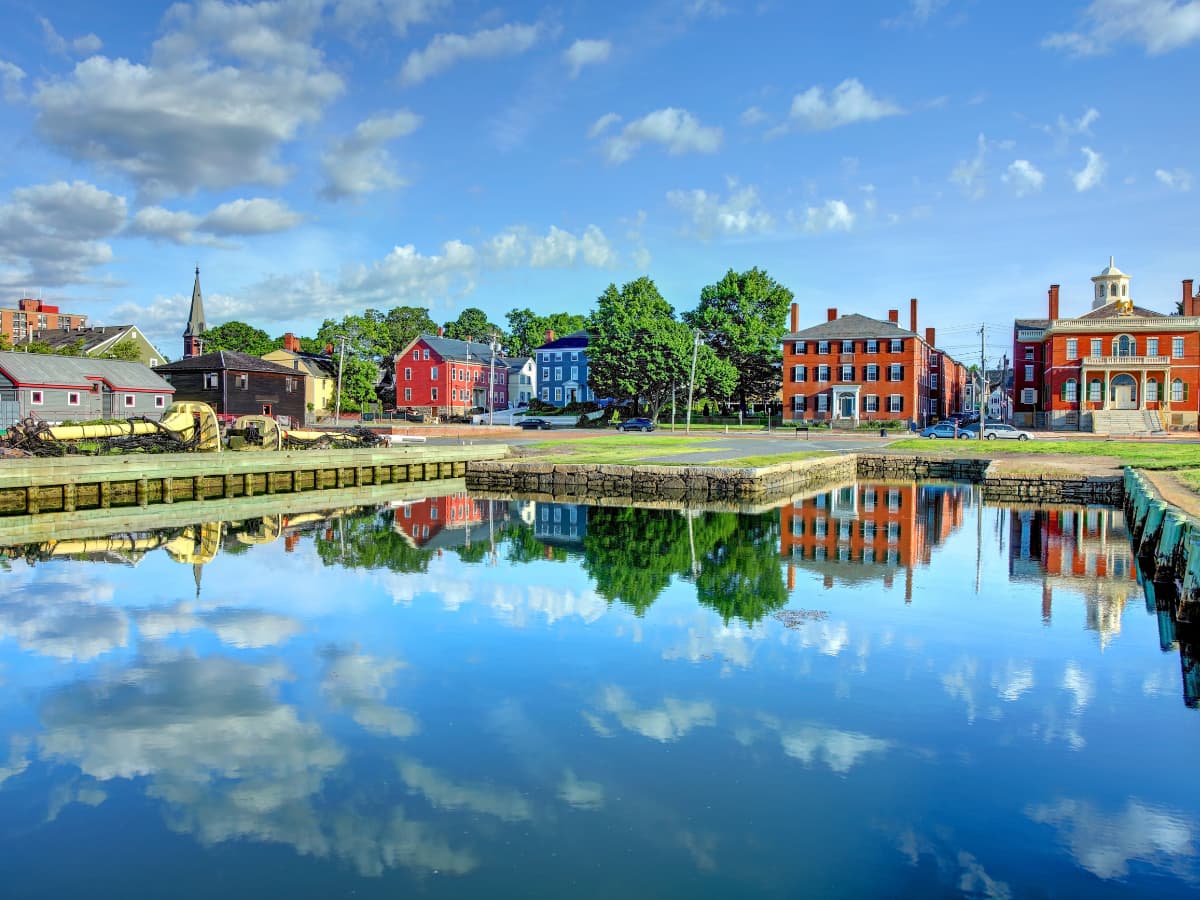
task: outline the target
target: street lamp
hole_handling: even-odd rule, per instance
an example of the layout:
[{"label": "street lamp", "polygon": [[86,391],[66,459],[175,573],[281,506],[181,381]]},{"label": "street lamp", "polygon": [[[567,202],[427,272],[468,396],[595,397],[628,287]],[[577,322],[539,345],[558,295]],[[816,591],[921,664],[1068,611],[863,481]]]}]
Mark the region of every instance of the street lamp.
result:
[{"label": "street lamp", "polygon": [[340,415],[341,393],[345,347],[346,343],[349,339],[347,335],[343,334],[338,334],[334,337],[340,344],[337,382],[335,404],[335,428],[340,426]]},{"label": "street lamp", "polygon": [[693,353],[689,383],[687,416],[686,419],[685,434],[690,434],[690,427],[691,421],[695,379],[698,351],[701,341],[700,331],[697,327],[694,331]]}]

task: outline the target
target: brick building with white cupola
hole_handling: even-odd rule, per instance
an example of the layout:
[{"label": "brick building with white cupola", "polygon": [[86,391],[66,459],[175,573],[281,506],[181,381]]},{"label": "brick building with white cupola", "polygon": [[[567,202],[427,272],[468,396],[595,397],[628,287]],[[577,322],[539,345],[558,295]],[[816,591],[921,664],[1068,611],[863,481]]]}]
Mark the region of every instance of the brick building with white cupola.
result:
[{"label": "brick building with white cupola", "polygon": [[1193,279],[1183,280],[1178,314],[1168,314],[1134,305],[1130,275],[1117,268],[1110,256],[1109,265],[1093,278],[1091,310],[1073,318],[1060,316],[1059,284],[1049,286],[1046,319],[1015,319],[1013,339],[1013,422],[1019,426],[1061,431],[1090,431],[1113,434],[1153,433],[1169,430],[1196,430],[1200,403],[1200,297],[1193,292]]}]

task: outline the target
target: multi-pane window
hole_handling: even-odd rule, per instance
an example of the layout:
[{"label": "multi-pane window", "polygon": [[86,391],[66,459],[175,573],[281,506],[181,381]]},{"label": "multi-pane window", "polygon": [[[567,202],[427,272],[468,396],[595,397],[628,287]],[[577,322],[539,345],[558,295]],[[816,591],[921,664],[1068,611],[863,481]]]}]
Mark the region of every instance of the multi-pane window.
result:
[{"label": "multi-pane window", "polygon": [[826,365],[818,366],[818,382],[828,382],[830,379],[830,367]]},{"label": "multi-pane window", "polygon": [[829,354],[829,341],[818,341],[818,354]]},{"label": "multi-pane window", "polygon": [[1148,356],[1157,356],[1159,352],[1159,338],[1147,338],[1146,352]]},{"label": "multi-pane window", "polygon": [[412,388],[404,388],[404,399],[407,401],[411,401],[412,397]]},{"label": "multi-pane window", "polygon": [[424,348],[423,351],[423,360],[430,360],[430,352],[428,348]]},{"label": "multi-pane window", "polygon": [[1031,383],[1034,379],[1034,365],[1030,364],[1026,364],[1024,367],[1024,380]]},{"label": "multi-pane window", "polygon": [[1184,355],[1184,337],[1172,337],[1172,358],[1182,358]]},{"label": "multi-pane window", "polygon": [[1147,381],[1145,397],[1148,402],[1157,402],[1159,398],[1159,385],[1156,379],[1151,378]]},{"label": "multi-pane window", "polygon": [[248,373],[239,373],[236,378],[237,387],[242,390],[248,390]]},{"label": "multi-pane window", "polygon": [[578,366],[570,366],[570,380],[578,380]]},{"label": "multi-pane window", "polygon": [[897,382],[902,380],[902,368],[901,364],[890,364],[888,368],[888,381]]},{"label": "multi-pane window", "polygon": [[806,353],[806,341],[795,341],[794,343],[793,350],[794,354],[799,355]]},{"label": "multi-pane window", "polygon": [[1171,384],[1171,402],[1182,402],[1186,400],[1188,394],[1187,385],[1180,379],[1174,379]]},{"label": "multi-pane window", "polygon": [[430,374],[431,380],[438,380],[439,375],[438,374],[438,367],[434,366],[430,368]]},{"label": "multi-pane window", "polygon": [[409,366],[404,369],[404,380],[411,380],[412,376],[412,370]]},{"label": "multi-pane window", "polygon": [[549,388],[544,386],[541,390],[541,400],[549,402]]},{"label": "multi-pane window", "polygon": [[875,364],[872,364],[865,367],[865,373],[866,381],[871,382],[877,382],[879,379],[879,366]]},{"label": "multi-pane window", "polygon": [[544,381],[548,381],[550,377],[550,369],[547,367],[543,367],[541,370],[541,379]]},{"label": "multi-pane window", "polygon": [[563,378],[563,367],[555,367],[554,372],[554,379],[557,381],[561,381]]},{"label": "multi-pane window", "polygon": [[841,343],[841,353],[854,353],[854,340],[843,340]]},{"label": "multi-pane window", "polygon": [[930,373],[930,385],[931,389],[938,389],[938,375],[935,373]]},{"label": "multi-pane window", "polygon": [[795,365],[792,369],[792,382],[805,382],[807,379],[807,367],[799,365]]},{"label": "multi-pane window", "polygon": [[793,409],[798,412],[806,410],[806,400],[805,396],[801,394],[793,395]]},{"label": "multi-pane window", "polygon": [[562,387],[554,387],[554,397],[555,401],[562,401]]},{"label": "multi-pane window", "polygon": [[419,348],[413,350],[413,360],[420,361],[420,352]]},{"label": "multi-pane window", "polygon": [[890,353],[897,353],[902,352],[903,347],[903,343],[902,339],[891,339],[889,349]]},{"label": "multi-pane window", "polygon": [[30,401],[32,405],[42,405],[44,402],[44,392],[40,390],[35,390],[30,392]]},{"label": "multi-pane window", "polygon": [[1098,338],[1095,338],[1090,341],[1090,355],[1094,357],[1102,355],[1102,340]]},{"label": "multi-pane window", "polygon": [[889,512],[898,512],[901,505],[901,498],[899,490],[893,488],[888,490],[887,497],[887,507]]},{"label": "multi-pane window", "polygon": [[902,396],[894,394],[888,396],[888,412],[898,412],[902,411]]},{"label": "multi-pane window", "polygon": [[826,393],[817,394],[817,410],[820,412],[824,412],[828,411],[829,397]]},{"label": "multi-pane window", "polygon": [[1077,382],[1073,379],[1069,379],[1064,385],[1063,398],[1066,402],[1073,403],[1077,402],[1078,389]]},{"label": "multi-pane window", "polygon": [[1024,388],[1021,393],[1022,403],[1028,405],[1032,405],[1036,403],[1036,389],[1032,388]]},{"label": "multi-pane window", "polygon": [[870,354],[874,354],[878,352],[878,340],[867,340],[866,343],[866,352]]},{"label": "multi-pane window", "polygon": [[840,368],[840,381],[845,382],[850,382],[854,380],[854,367],[851,365],[842,365]]},{"label": "multi-pane window", "polygon": [[437,402],[438,398],[438,389],[435,387],[431,389],[431,401]]},{"label": "multi-pane window", "polygon": [[1092,379],[1088,386],[1088,402],[1097,403],[1101,402],[1103,385],[1101,379]]},{"label": "multi-pane window", "polygon": [[864,410],[867,412],[878,412],[879,408],[879,399],[878,395],[869,394],[864,397]]},{"label": "multi-pane window", "polygon": [[1078,339],[1068,339],[1066,342],[1066,358],[1069,360],[1073,360],[1078,358]]},{"label": "multi-pane window", "polygon": [[1035,358],[1034,354],[1035,352],[1033,346],[1026,346],[1024,349],[1024,360],[1032,360]]},{"label": "multi-pane window", "polygon": [[68,392],[67,397],[67,403],[71,406],[80,406],[80,392]]},{"label": "multi-pane window", "polygon": [[218,373],[206,373],[204,376],[204,387],[208,390],[215,390],[218,386]]}]

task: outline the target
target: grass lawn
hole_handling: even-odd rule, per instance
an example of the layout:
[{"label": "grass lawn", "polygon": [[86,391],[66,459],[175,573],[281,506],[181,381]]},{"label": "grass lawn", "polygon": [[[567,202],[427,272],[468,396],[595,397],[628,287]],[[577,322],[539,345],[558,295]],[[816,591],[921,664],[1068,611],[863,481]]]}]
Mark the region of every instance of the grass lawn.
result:
[{"label": "grass lawn", "polygon": [[1123,464],[1143,469],[1160,470],[1200,468],[1200,444],[1167,444],[1143,442],[1103,441],[986,441],[982,448],[979,441],[960,441],[917,439],[910,439],[889,444],[888,450],[919,451],[925,453],[935,452],[941,455],[975,456],[979,455],[998,456],[1008,453],[1057,455],[1114,458]]},{"label": "grass lawn", "polygon": [[[707,452],[711,438],[688,436],[669,436],[661,434],[654,437],[626,435],[608,435],[578,439],[549,440],[530,445],[541,452],[535,459],[539,462],[570,464],[597,464],[636,465],[644,462],[649,458]],[[768,465],[807,457],[828,455],[820,451],[801,451],[792,453],[741,457],[735,459],[695,463],[684,460],[654,464],[680,466],[699,465],[741,468]]]}]

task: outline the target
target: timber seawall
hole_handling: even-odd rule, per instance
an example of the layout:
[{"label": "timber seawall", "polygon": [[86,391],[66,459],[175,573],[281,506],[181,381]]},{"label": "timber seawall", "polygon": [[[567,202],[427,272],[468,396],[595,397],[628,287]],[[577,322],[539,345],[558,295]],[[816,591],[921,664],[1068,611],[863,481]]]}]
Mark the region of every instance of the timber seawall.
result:
[{"label": "timber seawall", "polygon": [[619,498],[650,501],[664,500],[700,503],[763,502],[857,478],[879,480],[951,480],[980,484],[984,499],[1002,502],[1048,502],[1123,505],[1125,488],[1122,476],[1013,475],[993,473],[991,460],[971,458],[932,458],[903,455],[846,454],[742,469],[707,466],[639,466],[592,464],[556,464],[507,460],[473,461],[466,466],[467,488],[493,493],[524,493],[566,498]]},{"label": "timber seawall", "polygon": [[1125,475],[1125,512],[1134,549],[1153,582],[1173,584],[1177,593],[1175,615],[1178,622],[1200,626],[1200,520],[1165,500],[1143,473],[1127,468]]}]

